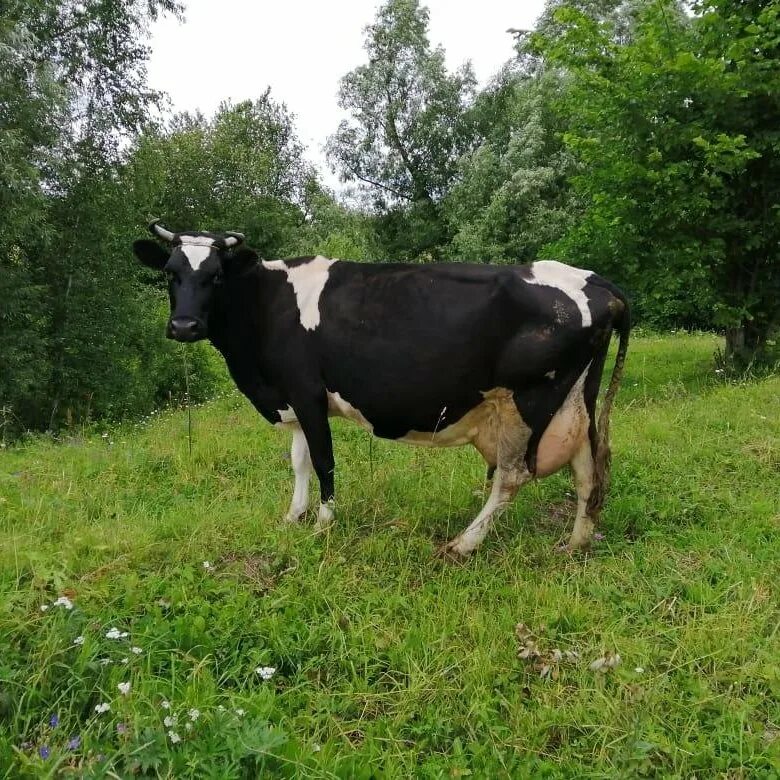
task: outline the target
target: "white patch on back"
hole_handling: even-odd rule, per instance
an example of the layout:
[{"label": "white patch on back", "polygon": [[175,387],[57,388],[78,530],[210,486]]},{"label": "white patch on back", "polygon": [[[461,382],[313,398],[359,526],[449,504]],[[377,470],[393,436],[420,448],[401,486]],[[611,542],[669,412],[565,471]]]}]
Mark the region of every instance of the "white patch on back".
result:
[{"label": "white patch on back", "polygon": [[319,299],[328,279],[330,267],[338,260],[317,256],[311,260],[294,267],[288,267],[283,260],[261,261],[265,269],[269,270],[286,272],[288,281],[292,286],[295,294],[302,326],[307,330],[314,330],[320,323]]},{"label": "white patch on back", "polygon": [[587,297],[584,292],[587,280],[593,272],[566,265],[557,261],[547,260],[534,262],[531,266],[532,278],[525,280],[531,284],[542,285],[556,288],[572,299],[579,309],[582,319],[582,327],[588,327],[593,323]]},{"label": "white patch on back", "polygon": [[214,239],[206,236],[183,236],[181,239],[181,250],[187,259],[193,271],[197,271],[200,266],[208,257],[214,245]]}]

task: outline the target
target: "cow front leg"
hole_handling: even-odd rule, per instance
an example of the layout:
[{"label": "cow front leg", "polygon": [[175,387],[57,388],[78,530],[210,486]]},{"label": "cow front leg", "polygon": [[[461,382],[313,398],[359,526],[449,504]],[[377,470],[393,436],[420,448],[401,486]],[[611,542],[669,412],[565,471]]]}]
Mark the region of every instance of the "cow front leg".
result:
[{"label": "cow front leg", "polygon": [[316,532],[323,532],[334,520],[334,475],[335,465],[333,453],[331,433],[327,415],[327,399],[323,393],[322,399],[315,402],[307,402],[293,405],[298,420],[307,445],[312,464],[320,485],[320,503],[317,520],[314,527]]},{"label": "cow front leg", "polygon": [[521,485],[531,478],[527,468],[523,465],[506,467],[498,466],[495,472],[491,492],[489,498],[481,511],[471,524],[458,536],[445,545],[441,552],[446,555],[466,556],[470,554],[481,544],[490,528],[495,515],[503,509],[512,501]]},{"label": "cow front leg", "polygon": [[309,503],[309,483],[313,468],[308,446],[305,435],[300,427],[296,425],[293,429],[291,449],[291,462],[295,477],[293,496],[285,520],[289,522],[297,522],[303,514],[307,511]]}]

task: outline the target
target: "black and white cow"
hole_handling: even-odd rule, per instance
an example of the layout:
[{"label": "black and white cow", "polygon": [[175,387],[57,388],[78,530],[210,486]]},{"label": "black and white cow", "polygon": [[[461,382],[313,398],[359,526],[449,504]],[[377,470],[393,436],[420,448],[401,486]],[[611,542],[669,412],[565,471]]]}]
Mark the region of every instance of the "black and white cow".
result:
[{"label": "black and white cow", "polygon": [[[325,528],[333,519],[334,463],[329,416],[347,417],[380,437],[426,446],[474,445],[486,461],[494,479],[488,501],[472,523],[444,548],[449,554],[466,555],[479,547],[494,517],[529,479],[549,475],[568,464],[573,468],[579,501],[569,547],[587,547],[603,501],[609,470],[608,419],[626,355],[630,324],[626,299],[614,285],[591,272],[548,260],[521,266],[454,264],[367,264],[316,257],[261,261],[237,233],[170,232],[154,221],[149,229],[171,249],[151,240],[136,240],[132,249],[143,264],[167,273],[171,306],[167,337],[186,342],[209,338],[223,356],[238,387],[269,422],[292,429],[292,462],[296,480],[287,519],[297,521],[308,508],[308,487],[312,466],[318,477],[321,499],[316,528]],[[594,410],[612,329],[620,335],[617,359],[597,423]]]}]

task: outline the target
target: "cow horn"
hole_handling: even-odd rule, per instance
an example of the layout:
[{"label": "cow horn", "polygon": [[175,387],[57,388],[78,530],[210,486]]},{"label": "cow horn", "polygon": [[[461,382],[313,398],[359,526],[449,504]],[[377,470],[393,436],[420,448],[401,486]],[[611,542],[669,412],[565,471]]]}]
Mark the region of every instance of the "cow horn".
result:
[{"label": "cow horn", "polygon": [[173,241],[174,237],[174,233],[164,228],[159,224],[160,220],[156,219],[149,224],[149,229],[153,234],[166,241],[169,242]]},{"label": "cow horn", "polygon": [[235,246],[240,243],[243,242],[245,238],[244,234],[236,232],[228,231],[224,240],[225,246],[229,248]]}]

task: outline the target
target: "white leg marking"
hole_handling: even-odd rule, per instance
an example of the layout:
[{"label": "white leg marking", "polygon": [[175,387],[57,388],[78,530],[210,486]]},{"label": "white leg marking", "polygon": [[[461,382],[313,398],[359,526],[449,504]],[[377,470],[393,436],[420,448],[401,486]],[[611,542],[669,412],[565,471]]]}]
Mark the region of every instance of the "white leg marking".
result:
[{"label": "white leg marking", "polygon": [[594,526],[594,519],[587,514],[587,506],[594,484],[594,463],[591,452],[590,441],[586,440],[581,446],[572,459],[571,464],[574,475],[578,499],[576,519],[568,545],[569,549],[578,549],[589,546]]},{"label": "white leg marking", "polygon": [[327,503],[320,503],[317,519],[314,526],[315,533],[322,533],[328,529],[333,522],[334,518],[334,502],[331,498]]},{"label": "white leg marking", "polygon": [[291,450],[291,461],[295,476],[295,481],[293,495],[289,510],[285,518],[288,522],[296,522],[306,512],[309,502],[309,482],[313,469],[308,446],[305,436],[300,427],[296,426],[293,430]]},{"label": "white leg marking", "polygon": [[462,556],[466,556],[475,550],[484,539],[491,525],[494,515],[509,504],[516,494],[520,486],[530,479],[530,475],[525,466],[521,469],[516,467],[503,468],[499,466],[496,470],[490,495],[485,505],[473,522],[457,537],[446,545],[446,550]]}]

